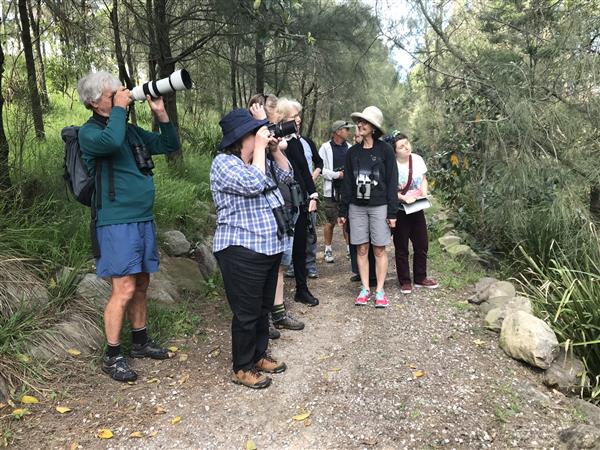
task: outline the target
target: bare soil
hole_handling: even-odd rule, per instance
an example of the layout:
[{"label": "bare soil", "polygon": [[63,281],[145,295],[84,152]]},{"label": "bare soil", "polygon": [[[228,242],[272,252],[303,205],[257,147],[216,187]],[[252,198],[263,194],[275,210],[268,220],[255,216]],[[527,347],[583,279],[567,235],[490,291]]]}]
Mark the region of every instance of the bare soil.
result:
[{"label": "bare soil", "polygon": [[[198,300],[202,316],[203,338],[174,343],[179,349],[173,359],[166,361],[134,361],[141,378],[133,385],[113,383],[95,367],[82,368],[81,376],[61,388],[68,396],[60,402],[46,399],[30,408],[33,414],[13,427],[14,448],[107,449],[239,449],[252,448],[251,439],[258,449],[543,448],[560,448],[558,432],[579,420],[570,400],[542,386],[541,374],[506,356],[497,346],[498,335],[485,330],[476,308],[466,303],[468,290],[418,290],[406,296],[399,292],[392,259],[386,288],[392,306],[385,310],[352,305],[359,286],[349,281],[350,273],[342,243],[338,241],[333,265],[319,261],[320,279],[310,281],[311,289],[322,301],[315,309],[289,301],[289,308],[296,317],[307,323],[303,332],[282,331],[282,338],[272,343],[272,354],[288,363],[288,371],[274,376],[272,387],[258,392],[230,383],[230,352],[229,315],[225,301]],[[114,438],[103,440],[95,436],[101,428],[111,429]],[[73,409],[70,414],[60,415],[54,410],[57,404]],[[292,418],[303,413],[311,413],[305,421]],[[431,267],[434,278],[445,267]],[[141,438],[130,437],[131,432],[141,432]]]}]

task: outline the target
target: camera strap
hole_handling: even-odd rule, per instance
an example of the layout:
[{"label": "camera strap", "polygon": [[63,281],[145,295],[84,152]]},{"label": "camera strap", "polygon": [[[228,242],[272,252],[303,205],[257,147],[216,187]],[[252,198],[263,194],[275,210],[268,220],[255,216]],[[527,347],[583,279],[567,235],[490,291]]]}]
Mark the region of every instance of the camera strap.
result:
[{"label": "camera strap", "polygon": [[406,194],[410,188],[411,185],[413,180],[413,160],[412,155],[413,154],[409,155],[409,166],[408,177],[406,185],[400,190],[400,194],[402,195],[406,195]]}]

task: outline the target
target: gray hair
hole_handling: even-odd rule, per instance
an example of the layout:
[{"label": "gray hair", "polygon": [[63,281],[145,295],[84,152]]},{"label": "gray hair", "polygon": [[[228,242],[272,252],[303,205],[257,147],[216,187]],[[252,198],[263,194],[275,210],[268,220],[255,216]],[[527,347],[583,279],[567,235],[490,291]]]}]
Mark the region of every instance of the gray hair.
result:
[{"label": "gray hair", "polygon": [[122,85],[118,78],[106,71],[100,71],[96,72],[90,72],[78,81],[77,90],[81,101],[87,109],[92,109],[91,102],[96,101],[100,98],[104,90],[108,88],[115,91]]},{"label": "gray hair", "polygon": [[302,105],[298,102],[294,100],[286,98],[280,98],[277,103],[277,109],[278,113],[282,115],[283,118],[289,117],[290,113],[292,109],[296,109],[298,112],[302,112]]}]

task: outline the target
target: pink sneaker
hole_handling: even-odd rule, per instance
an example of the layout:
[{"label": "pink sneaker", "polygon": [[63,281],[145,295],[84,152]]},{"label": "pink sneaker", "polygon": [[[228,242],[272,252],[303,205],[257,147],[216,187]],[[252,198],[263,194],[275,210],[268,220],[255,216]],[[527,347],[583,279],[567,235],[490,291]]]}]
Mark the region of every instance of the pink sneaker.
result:
[{"label": "pink sneaker", "polygon": [[380,291],[376,293],[375,306],[377,308],[385,308],[389,306],[389,301],[384,291]]},{"label": "pink sneaker", "polygon": [[361,288],[361,290],[358,296],[355,301],[355,306],[360,306],[367,305],[369,301],[370,296],[370,292],[364,288]]}]

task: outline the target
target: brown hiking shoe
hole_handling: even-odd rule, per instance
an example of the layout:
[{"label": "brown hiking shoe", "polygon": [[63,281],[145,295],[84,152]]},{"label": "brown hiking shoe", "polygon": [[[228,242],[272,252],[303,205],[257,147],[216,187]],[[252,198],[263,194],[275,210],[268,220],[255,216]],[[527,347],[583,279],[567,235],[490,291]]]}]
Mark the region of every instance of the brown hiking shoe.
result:
[{"label": "brown hiking shoe", "polygon": [[233,383],[238,384],[254,389],[262,389],[266,388],[270,385],[272,380],[254,368],[250,370],[240,370],[233,373],[232,380]]},{"label": "brown hiking shoe", "polygon": [[268,373],[279,373],[284,372],[287,368],[286,364],[282,362],[279,362],[267,355],[266,355],[256,363],[256,368],[260,371]]}]

